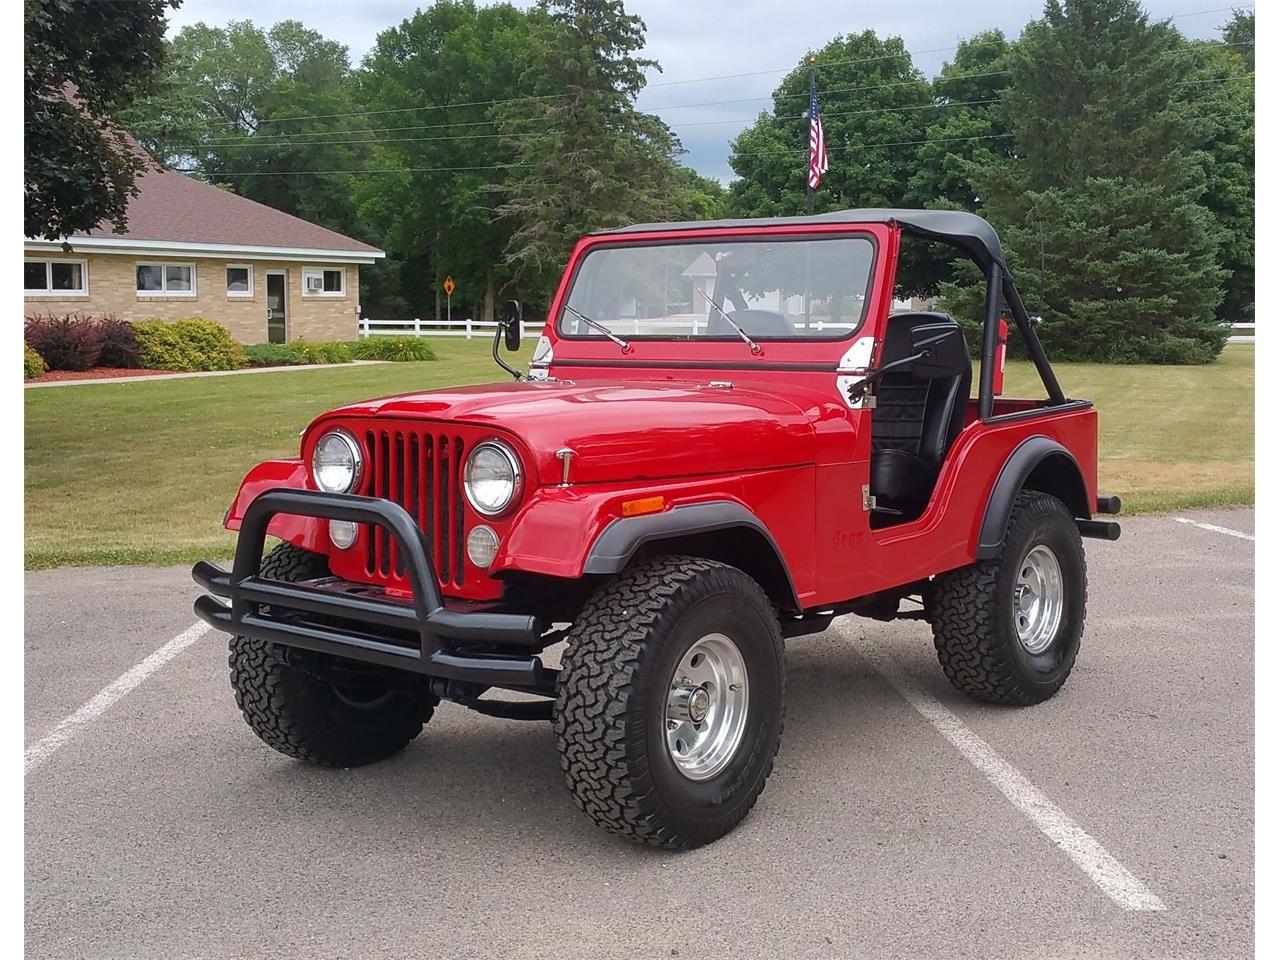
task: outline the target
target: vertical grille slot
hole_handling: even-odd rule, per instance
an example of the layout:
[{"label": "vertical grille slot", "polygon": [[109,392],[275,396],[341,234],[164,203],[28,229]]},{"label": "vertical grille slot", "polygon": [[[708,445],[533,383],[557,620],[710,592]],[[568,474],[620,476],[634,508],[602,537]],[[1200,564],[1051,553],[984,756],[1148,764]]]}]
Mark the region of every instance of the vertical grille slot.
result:
[{"label": "vertical grille slot", "polygon": [[[409,512],[424,534],[440,584],[461,586],[464,580],[463,497],[460,473],[463,460],[464,443],[461,437],[406,430],[379,430],[365,432],[365,449],[368,456],[366,494],[395,502]],[[377,579],[405,586],[405,564],[394,539],[381,527],[372,524],[365,532],[365,571]]]},{"label": "vertical grille slot", "polygon": [[463,443],[461,438],[454,438],[454,459],[456,478],[454,486],[454,494],[453,515],[454,519],[453,540],[454,556],[453,560],[454,582],[460,586],[463,582],[463,552],[464,548],[463,527],[464,514],[463,509],[462,473],[463,465]]}]

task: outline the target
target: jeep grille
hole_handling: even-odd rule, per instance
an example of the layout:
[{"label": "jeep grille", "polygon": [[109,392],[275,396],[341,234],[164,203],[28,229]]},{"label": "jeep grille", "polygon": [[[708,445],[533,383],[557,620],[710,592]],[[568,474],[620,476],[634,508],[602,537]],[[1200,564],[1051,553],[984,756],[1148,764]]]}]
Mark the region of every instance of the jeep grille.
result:
[{"label": "jeep grille", "polygon": [[[392,500],[410,513],[424,532],[440,584],[462,586],[464,578],[463,494],[461,486],[461,470],[464,458],[464,440],[456,435],[411,429],[369,430],[364,435],[368,472],[367,495]],[[395,541],[380,527],[373,526],[364,536],[367,574],[380,579],[403,579],[404,569]]]}]

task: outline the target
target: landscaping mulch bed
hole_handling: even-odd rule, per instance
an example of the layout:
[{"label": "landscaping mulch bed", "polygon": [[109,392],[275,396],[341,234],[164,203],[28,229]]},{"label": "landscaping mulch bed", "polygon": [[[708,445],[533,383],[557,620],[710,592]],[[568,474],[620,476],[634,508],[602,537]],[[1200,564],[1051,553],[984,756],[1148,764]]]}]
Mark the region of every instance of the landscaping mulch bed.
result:
[{"label": "landscaping mulch bed", "polygon": [[147,375],[176,375],[179,371],[138,368],[128,368],[94,367],[83,371],[66,371],[62,370],[50,371],[40,377],[25,382],[34,383],[96,379],[103,379],[126,378]]}]

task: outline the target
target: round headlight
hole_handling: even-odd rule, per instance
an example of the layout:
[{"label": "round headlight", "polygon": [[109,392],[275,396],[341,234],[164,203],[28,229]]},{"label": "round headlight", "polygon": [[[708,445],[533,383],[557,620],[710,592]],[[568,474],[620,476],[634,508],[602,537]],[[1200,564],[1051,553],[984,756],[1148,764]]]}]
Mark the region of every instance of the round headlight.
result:
[{"label": "round headlight", "polygon": [[324,492],[349,493],[359,485],[363,467],[362,456],[358,442],[351,434],[342,430],[334,430],[323,435],[314,448],[312,460],[312,474],[318,488]]},{"label": "round headlight", "polygon": [[521,485],[521,476],[519,462],[514,452],[504,444],[494,441],[487,441],[476,446],[467,458],[464,470],[464,488],[469,502],[476,511],[487,516],[494,516],[502,513],[517,499]]}]

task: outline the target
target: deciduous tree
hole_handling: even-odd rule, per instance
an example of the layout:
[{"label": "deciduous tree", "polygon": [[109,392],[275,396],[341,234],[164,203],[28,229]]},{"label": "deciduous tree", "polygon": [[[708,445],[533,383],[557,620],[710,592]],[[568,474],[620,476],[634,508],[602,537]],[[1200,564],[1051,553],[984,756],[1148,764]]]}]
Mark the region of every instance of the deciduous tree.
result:
[{"label": "deciduous tree", "polygon": [[93,228],[105,219],[123,231],[128,201],[136,194],[135,179],[147,163],[112,121],[146,85],[157,69],[164,52],[165,12],[180,0],[138,0],[128,3],[98,3],[85,0],[24,0],[24,94],[24,228],[27,236],[57,239]]}]

